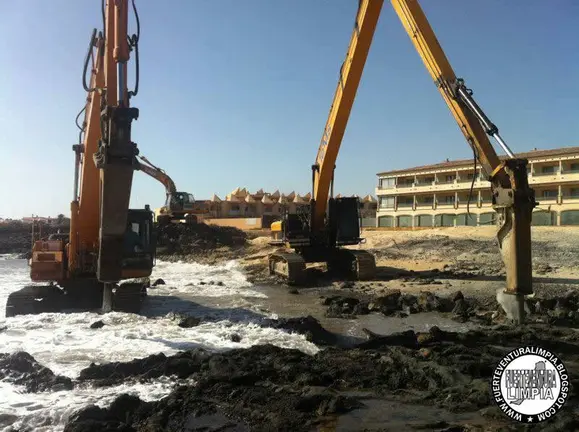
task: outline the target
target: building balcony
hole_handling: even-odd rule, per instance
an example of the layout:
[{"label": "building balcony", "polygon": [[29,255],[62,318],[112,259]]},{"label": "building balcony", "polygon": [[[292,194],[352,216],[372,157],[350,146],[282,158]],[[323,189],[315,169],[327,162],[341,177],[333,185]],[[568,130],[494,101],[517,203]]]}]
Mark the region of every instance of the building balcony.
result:
[{"label": "building balcony", "polygon": [[[467,192],[470,188],[472,182],[456,182],[442,183],[438,182],[433,184],[426,184],[416,185],[394,188],[389,188],[385,189],[380,187],[376,188],[375,192],[377,196],[389,196],[402,195],[407,196],[413,194],[417,194],[429,192],[459,191],[463,191]],[[486,190],[490,189],[490,182],[486,181],[475,181],[473,188],[473,190]]]},{"label": "building balcony", "polygon": [[536,172],[532,174],[532,177],[536,177],[551,176],[559,176],[560,172],[559,171],[555,171],[553,172]]},{"label": "building balcony", "polygon": [[415,204],[411,202],[409,203],[407,202],[397,203],[397,208],[412,208],[414,205]]},{"label": "building balcony", "polygon": [[432,208],[433,206],[433,202],[417,202],[416,205],[417,208],[422,208],[420,209],[427,208]]}]

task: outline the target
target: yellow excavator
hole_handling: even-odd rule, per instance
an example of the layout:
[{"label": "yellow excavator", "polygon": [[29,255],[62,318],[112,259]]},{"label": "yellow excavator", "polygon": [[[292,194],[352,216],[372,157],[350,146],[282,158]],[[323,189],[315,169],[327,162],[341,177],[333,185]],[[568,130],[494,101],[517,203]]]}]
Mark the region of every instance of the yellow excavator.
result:
[{"label": "yellow excavator", "polygon": [[[87,102],[77,118],[85,111],[85,120],[80,128],[79,143],[72,146],[75,153],[74,194],[71,204],[71,221],[69,233],[34,242],[30,264],[30,277],[35,283],[9,295],[6,307],[6,316],[81,309],[88,310],[100,308],[105,312],[112,310],[138,312],[154,265],[155,253],[155,237],[153,214],[147,205],[144,209],[129,209],[130,195],[138,148],[131,138],[131,123],[138,118],[139,110],[129,105],[129,100],[138,93],[138,45],[140,34],[140,24],[134,0],[132,6],[137,24],[137,34],[128,35],[129,0],[106,0],[102,2],[103,28],[102,32],[93,31],[85,61],[83,75],[83,85],[87,93]],[[137,72],[134,91],[127,88],[127,65],[131,51],[135,52]],[[86,75],[92,58],[90,84],[86,83]]]},{"label": "yellow excavator", "polygon": [[[467,88],[463,79],[457,78],[417,0],[391,0],[392,5],[435,84],[474,153],[474,160],[479,162],[491,182],[493,208],[498,214],[498,243],[506,270],[506,295],[498,298],[503,307],[518,323],[524,319],[524,296],[532,294],[531,231],[532,210],[537,204],[534,191],[528,184],[526,159],[517,159],[500,135],[497,127],[487,116],[473,98],[473,92]],[[327,197],[332,186],[336,159],[384,0],[360,0],[355,24],[346,58],[341,68],[339,82],[313,170],[313,194],[309,217],[285,214],[283,220],[272,224],[272,244],[283,245],[296,251],[276,253],[269,256],[270,273],[280,275],[291,281],[301,280],[304,270],[304,262],[321,261],[337,264],[360,278],[367,276],[373,264],[366,256],[360,261],[360,251],[343,251],[340,245],[357,243],[359,236],[359,227],[356,203]],[[509,157],[502,162],[486,134],[493,137]]]},{"label": "yellow excavator", "polygon": [[193,214],[195,201],[194,197],[191,193],[177,191],[176,185],[169,175],[162,169],[154,165],[145,157],[141,155],[137,157],[136,169],[140,170],[158,181],[165,186],[166,198],[165,205],[155,210],[155,214],[156,222],[160,225],[164,225],[174,222],[184,222],[190,224],[197,222],[197,217]]}]

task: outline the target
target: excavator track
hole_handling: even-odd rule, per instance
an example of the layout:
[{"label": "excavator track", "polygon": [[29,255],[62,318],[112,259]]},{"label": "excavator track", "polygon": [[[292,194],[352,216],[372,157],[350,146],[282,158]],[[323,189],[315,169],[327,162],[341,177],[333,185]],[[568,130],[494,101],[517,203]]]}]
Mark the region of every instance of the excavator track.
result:
[{"label": "excavator track", "polygon": [[56,286],[50,285],[30,285],[11,293],[8,297],[6,304],[6,308],[5,317],[13,317],[19,315],[35,314],[59,312],[65,300],[65,293]]},{"label": "excavator track", "polygon": [[369,280],[373,279],[376,273],[376,268],[375,257],[367,251],[355,250],[349,250],[348,252],[353,255],[352,268],[353,276],[358,280]]},{"label": "excavator track", "polygon": [[140,312],[143,300],[146,295],[146,285],[142,283],[124,283],[113,290],[113,301],[112,305],[114,311],[130,313],[134,313],[136,314]]},{"label": "excavator track", "polygon": [[346,249],[339,249],[336,254],[328,263],[328,270],[332,273],[345,276],[357,280],[370,280],[374,278],[376,271],[375,257],[367,251]]},{"label": "excavator track", "polygon": [[289,284],[301,284],[305,279],[305,272],[306,268],[304,259],[297,253],[285,253],[274,253],[269,256],[269,271],[271,275],[275,275],[283,277]]}]

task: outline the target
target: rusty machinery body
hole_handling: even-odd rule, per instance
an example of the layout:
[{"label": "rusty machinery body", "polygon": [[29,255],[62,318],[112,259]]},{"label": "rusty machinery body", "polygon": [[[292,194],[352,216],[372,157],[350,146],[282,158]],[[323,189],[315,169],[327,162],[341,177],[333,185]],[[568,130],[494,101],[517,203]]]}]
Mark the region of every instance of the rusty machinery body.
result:
[{"label": "rusty machinery body", "polygon": [[[83,71],[83,87],[87,91],[86,105],[77,117],[77,125],[80,128],[79,143],[73,146],[75,154],[74,195],[71,203],[71,222],[69,235],[34,242],[30,263],[32,282],[48,282],[48,285],[33,285],[11,294],[7,300],[7,317],[19,314],[55,312],[67,309],[91,309],[101,307],[105,311],[116,310],[138,312],[154,264],[155,233],[153,228],[153,214],[146,205],[145,209],[128,209],[138,147],[131,139],[131,123],[138,118],[138,109],[129,105],[130,98],[138,93],[140,24],[134,0],[132,0],[137,26],[137,33],[129,37],[128,30],[129,0],[102,0],[103,31],[92,33]],[[134,91],[127,90],[127,65],[131,51],[134,51],[137,72]],[[84,111],[85,119],[82,125],[78,125],[78,119]],[[86,71],[91,68],[90,83],[86,83]]]},{"label": "rusty machinery body", "polygon": [[[391,0],[392,5],[423,62],[474,153],[474,160],[479,162],[491,181],[493,207],[498,214],[498,242],[506,270],[506,294],[501,303],[511,312],[514,319],[519,321],[524,318],[524,295],[532,294],[531,237],[531,220],[533,208],[537,205],[534,192],[527,183],[527,160],[515,157],[500,135],[498,129],[490,120],[472,97],[472,91],[466,87],[462,79],[457,78],[417,0]],[[270,272],[296,282],[302,279],[306,261],[327,261],[331,268],[332,261],[361,279],[371,277],[375,265],[373,259],[361,251],[340,250],[340,237],[345,238],[344,244],[360,243],[358,215],[353,209],[357,204],[342,204],[343,199],[331,198],[335,163],[384,0],[361,0],[347,55],[340,72],[340,78],[313,170],[313,196],[308,217],[299,219],[294,215],[285,214],[282,221],[272,224],[272,244],[283,245],[296,251],[275,253],[270,256]],[[486,134],[494,138],[509,158],[501,161]],[[345,206],[349,211],[337,210],[336,206]]]}]

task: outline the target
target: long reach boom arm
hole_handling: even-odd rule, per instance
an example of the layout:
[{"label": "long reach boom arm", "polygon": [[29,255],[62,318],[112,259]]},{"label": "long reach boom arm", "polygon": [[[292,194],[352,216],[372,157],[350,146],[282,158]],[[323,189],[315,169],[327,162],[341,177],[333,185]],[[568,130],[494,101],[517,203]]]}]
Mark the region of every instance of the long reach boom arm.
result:
[{"label": "long reach boom arm", "polygon": [[[513,296],[503,296],[500,301],[508,314],[518,322],[524,318],[524,295],[532,294],[531,237],[531,218],[533,209],[536,205],[534,191],[529,187],[527,177],[527,160],[517,159],[500,135],[498,129],[490,120],[472,97],[472,91],[466,87],[462,79],[457,78],[417,0],[390,0],[407,33],[479,162],[489,177],[491,183],[493,206],[499,216],[498,242],[506,269],[507,280],[505,293]],[[338,85],[313,169],[314,189],[313,194],[312,229],[323,227],[329,193],[332,183],[336,159],[383,4],[383,0],[360,0],[355,26],[346,57],[341,69]],[[486,134],[494,138],[509,158],[502,162]]]},{"label": "long reach boom arm", "polygon": [[176,193],[177,191],[176,185],[169,175],[162,169],[152,164],[147,158],[143,156],[138,156],[144,163],[137,161],[137,165],[136,169],[140,170],[161,183],[165,186],[167,196],[171,196],[171,195]]}]

